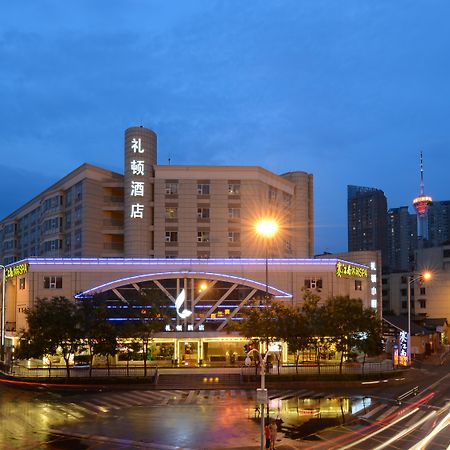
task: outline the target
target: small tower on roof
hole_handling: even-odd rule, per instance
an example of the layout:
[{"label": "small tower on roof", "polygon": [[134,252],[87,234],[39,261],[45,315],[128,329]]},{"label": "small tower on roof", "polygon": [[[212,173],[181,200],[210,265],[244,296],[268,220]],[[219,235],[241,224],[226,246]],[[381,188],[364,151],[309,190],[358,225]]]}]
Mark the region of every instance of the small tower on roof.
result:
[{"label": "small tower on roof", "polygon": [[417,227],[419,243],[423,242],[423,240],[428,238],[428,229],[426,219],[428,209],[429,205],[432,201],[432,197],[425,195],[424,188],[424,181],[423,158],[422,150],[420,153],[420,194],[413,201],[413,205],[417,213],[417,221],[418,229]]}]

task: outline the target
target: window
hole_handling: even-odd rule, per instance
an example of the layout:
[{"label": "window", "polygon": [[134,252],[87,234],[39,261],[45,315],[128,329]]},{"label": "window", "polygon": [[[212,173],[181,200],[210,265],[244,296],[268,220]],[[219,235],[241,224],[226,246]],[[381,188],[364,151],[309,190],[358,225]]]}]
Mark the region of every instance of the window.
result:
[{"label": "window", "polygon": [[450,249],[446,248],[443,251],[443,257],[446,258],[450,258]]},{"label": "window", "polygon": [[403,284],[407,283],[407,281],[408,281],[406,276],[401,276],[401,281],[399,281]]},{"label": "window", "polygon": [[355,291],[361,291],[362,289],[362,281],[360,280],[355,280]]},{"label": "window", "polygon": [[228,241],[231,242],[240,242],[240,232],[236,231],[229,231],[228,234]]},{"label": "window", "polygon": [[177,208],[175,207],[166,207],[165,210],[165,218],[168,219],[177,219]]},{"label": "window", "polygon": [[407,296],[407,289],[401,289],[401,296]]},{"label": "window", "polygon": [[166,259],[173,259],[178,257],[178,253],[176,252],[167,252],[166,255]]},{"label": "window", "polygon": [[56,240],[45,241],[44,244],[44,252],[48,252],[62,248],[62,241],[58,239],[54,239]]},{"label": "window", "polygon": [[402,303],[402,309],[406,309],[407,307],[407,302],[405,301],[400,302]]},{"label": "window", "polygon": [[197,258],[200,259],[209,259],[210,257],[210,253],[208,252],[198,252],[197,254]]},{"label": "window", "polygon": [[78,183],[74,186],[74,195],[75,201],[80,201],[82,198],[82,182]]},{"label": "window", "polygon": [[284,246],[285,250],[287,253],[291,253],[292,252],[292,248],[291,243],[289,240],[285,240],[284,242]]},{"label": "window", "polygon": [[426,295],[426,288],[424,287],[420,287],[420,295]]},{"label": "window", "polygon": [[291,195],[285,192],[283,192],[283,201],[284,205],[289,206],[287,207],[291,206],[291,199],[292,199]]},{"label": "window", "polygon": [[200,195],[209,195],[210,193],[210,185],[206,183],[201,183],[197,184],[197,194]]},{"label": "window", "polygon": [[269,188],[268,194],[268,198],[269,202],[275,202],[277,198],[277,190],[274,188]]},{"label": "window", "polygon": [[304,283],[304,287],[310,289],[321,289],[322,287],[322,279],[318,278],[314,278],[312,279],[305,279]]},{"label": "window", "polygon": [[61,289],[62,287],[62,277],[58,276],[47,276],[45,277],[44,278],[44,289]]},{"label": "window", "polygon": [[66,193],[66,207],[70,207],[70,206],[72,203],[73,193],[72,189],[69,189]]},{"label": "window", "polygon": [[168,195],[174,195],[178,194],[178,183],[176,182],[166,182],[165,185],[165,194]]},{"label": "window", "polygon": [[228,217],[232,219],[236,219],[240,218],[240,208],[233,207],[229,207],[231,208],[228,208]]},{"label": "window", "polygon": [[71,211],[67,211],[65,218],[65,224],[66,228],[70,228],[72,223],[72,216]]},{"label": "window", "polygon": [[75,208],[75,225],[77,225],[81,223],[82,217],[82,206],[80,205]]},{"label": "window", "polygon": [[70,233],[65,235],[65,250],[69,251],[70,250],[72,245],[72,240],[71,235]]},{"label": "window", "polygon": [[166,231],[165,234],[165,242],[178,242],[178,232],[176,231]]},{"label": "window", "polygon": [[210,209],[206,207],[201,207],[197,208],[197,217],[201,219],[209,219],[210,215]]},{"label": "window", "polygon": [[22,277],[24,278],[19,278],[19,288],[20,290],[24,290],[26,287],[26,278]]},{"label": "window", "polygon": [[425,309],[426,307],[426,299],[419,299],[418,302],[419,302],[419,306],[421,309]]},{"label": "window", "polygon": [[228,194],[231,195],[240,195],[240,184],[238,183],[229,183],[228,188]]},{"label": "window", "polygon": [[82,231],[80,230],[76,230],[74,234],[74,245],[75,249],[80,249],[82,246]]},{"label": "window", "polygon": [[198,231],[197,234],[197,242],[200,242],[205,243],[209,242],[210,236],[210,235],[209,231]]}]

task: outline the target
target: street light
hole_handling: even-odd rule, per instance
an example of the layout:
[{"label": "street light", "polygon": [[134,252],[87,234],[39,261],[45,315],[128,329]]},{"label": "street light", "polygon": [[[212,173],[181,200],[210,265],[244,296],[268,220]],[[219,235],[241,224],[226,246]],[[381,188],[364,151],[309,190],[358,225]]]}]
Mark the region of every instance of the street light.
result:
[{"label": "street light", "polygon": [[6,306],[5,295],[6,273],[6,269],[4,265],[0,265],[0,267],[2,270],[2,296],[1,319],[1,351],[0,358],[2,362],[4,362],[5,352],[5,316]]},{"label": "street light", "polygon": [[427,271],[414,277],[414,274],[408,276],[407,295],[407,311],[408,319],[407,324],[408,328],[407,333],[408,333],[407,338],[407,366],[411,366],[411,286],[414,282],[418,280],[429,281],[432,277],[431,272]]},{"label": "street light", "polygon": [[260,450],[264,450],[265,446],[265,434],[264,430],[265,426],[265,405],[268,401],[268,393],[265,387],[265,371],[267,360],[269,354],[279,352],[280,348],[278,344],[269,344],[269,348],[263,358],[261,354],[257,349],[253,349],[249,351],[245,360],[245,365],[248,366],[251,364],[250,354],[254,352],[258,355],[260,363],[260,367],[261,379],[260,389],[257,389],[257,402],[259,399],[261,413],[260,434]]},{"label": "street light", "polygon": [[257,234],[265,240],[265,300],[267,301],[269,296],[268,293],[268,252],[269,240],[273,238],[277,234],[279,227],[278,223],[272,219],[262,219],[256,222],[255,229]]}]

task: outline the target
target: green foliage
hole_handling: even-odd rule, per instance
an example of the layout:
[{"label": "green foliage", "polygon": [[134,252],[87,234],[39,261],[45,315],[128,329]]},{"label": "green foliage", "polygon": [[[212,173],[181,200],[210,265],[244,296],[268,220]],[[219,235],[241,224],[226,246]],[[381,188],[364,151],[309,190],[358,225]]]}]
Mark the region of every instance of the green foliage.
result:
[{"label": "green foliage", "polygon": [[64,359],[66,364],[67,376],[70,377],[69,362],[71,356],[83,348],[82,336],[83,337],[80,321],[80,317],[77,304],[61,296],[57,296],[50,299],[37,299],[33,307],[26,310],[28,326],[28,330],[21,335],[20,340],[20,346],[18,350],[18,357],[36,358],[49,357],[56,354],[60,354]]}]

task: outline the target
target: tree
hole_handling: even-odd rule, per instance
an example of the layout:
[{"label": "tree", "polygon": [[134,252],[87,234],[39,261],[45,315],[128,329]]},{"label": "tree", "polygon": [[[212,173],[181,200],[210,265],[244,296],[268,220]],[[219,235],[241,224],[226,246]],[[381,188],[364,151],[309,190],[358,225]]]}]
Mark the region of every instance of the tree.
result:
[{"label": "tree", "polygon": [[55,296],[49,300],[45,298],[43,299],[37,299],[33,307],[26,309],[25,313],[27,317],[28,328],[26,332],[23,332],[20,338],[20,345],[24,345],[23,349],[19,350],[19,355],[26,357],[41,358],[45,356],[50,357],[58,353],[62,356],[65,362],[67,377],[70,378],[70,369],[69,365],[71,356],[80,350],[83,346],[79,312],[77,304],[61,296]]},{"label": "tree", "polygon": [[356,348],[361,342],[361,336],[365,336],[370,326],[370,313],[363,309],[362,299],[353,299],[348,296],[336,296],[327,301],[324,308],[324,322],[327,332],[331,340],[335,345],[337,351],[341,353],[340,366],[340,373],[342,373],[343,360],[345,356],[349,356],[353,348]]},{"label": "tree", "polygon": [[371,308],[363,309],[363,316],[362,318],[364,331],[358,334],[355,344],[356,349],[360,350],[364,354],[362,366],[363,372],[367,356],[377,356],[382,352],[384,347],[383,340],[383,328],[382,321],[377,316],[375,311]]},{"label": "tree", "polygon": [[149,354],[150,345],[153,340],[153,336],[155,332],[163,331],[165,326],[169,319],[169,310],[167,307],[167,297],[159,290],[145,289],[141,289],[136,298],[130,300],[127,310],[128,325],[125,330],[129,337],[133,337],[140,340],[142,349],[144,365],[144,376],[147,376],[147,362]]}]

